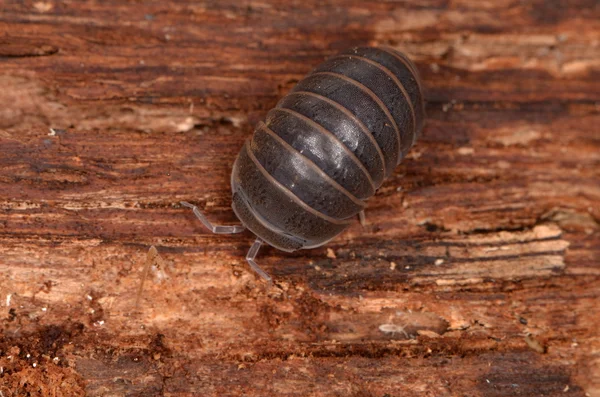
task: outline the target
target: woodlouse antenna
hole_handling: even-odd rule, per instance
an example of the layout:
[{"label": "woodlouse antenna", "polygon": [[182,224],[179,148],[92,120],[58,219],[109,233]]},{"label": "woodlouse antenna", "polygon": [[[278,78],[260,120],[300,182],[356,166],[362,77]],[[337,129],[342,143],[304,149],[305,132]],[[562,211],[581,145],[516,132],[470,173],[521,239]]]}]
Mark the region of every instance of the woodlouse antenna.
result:
[{"label": "woodlouse antenna", "polygon": [[245,227],[242,225],[236,225],[228,226],[218,225],[214,225],[210,222],[206,216],[199,211],[198,207],[188,202],[182,201],[180,204],[193,210],[193,212],[197,218],[201,221],[203,225],[215,234],[236,234],[244,231]]},{"label": "woodlouse antenna", "polygon": [[[226,226],[218,225],[214,225],[207,219],[205,215],[200,212],[197,206],[184,201],[179,203],[184,206],[192,209],[195,215],[202,223],[209,230],[216,234],[235,234],[243,231],[247,228],[241,225]],[[259,267],[255,261],[256,256],[263,242],[260,238],[257,238],[249,250],[246,256],[246,260],[252,269],[270,284],[272,284],[272,278],[263,270]]]},{"label": "woodlouse antenna", "polygon": [[259,238],[257,238],[249,250],[246,256],[246,260],[253,270],[266,280],[270,284],[272,284],[272,278],[264,271],[259,267],[255,261],[255,258],[261,246],[263,241]]}]

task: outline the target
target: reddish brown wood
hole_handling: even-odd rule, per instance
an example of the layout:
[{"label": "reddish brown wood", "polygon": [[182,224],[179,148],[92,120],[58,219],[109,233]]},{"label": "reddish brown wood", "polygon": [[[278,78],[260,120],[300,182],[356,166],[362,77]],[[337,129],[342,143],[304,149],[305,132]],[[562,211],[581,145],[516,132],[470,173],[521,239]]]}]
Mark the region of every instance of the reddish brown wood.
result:
[{"label": "reddish brown wood", "polygon": [[[363,2],[218,1],[196,4],[181,1],[113,2],[5,1],[0,12],[0,385],[1,396],[193,396],[600,396],[600,40],[600,10],[596,1],[443,1]],[[365,229],[358,224],[323,248],[290,254],[262,248],[258,261],[278,282],[268,289],[248,268],[242,258],[253,240],[252,235],[220,236],[210,235],[178,201],[196,202],[216,222],[233,222],[228,182],[233,159],[256,123],[296,81],[327,56],[349,46],[389,44],[410,54],[423,74],[429,119],[421,140],[369,204]],[[163,261],[154,260],[136,311],[136,297],[148,250],[154,245]]]}]

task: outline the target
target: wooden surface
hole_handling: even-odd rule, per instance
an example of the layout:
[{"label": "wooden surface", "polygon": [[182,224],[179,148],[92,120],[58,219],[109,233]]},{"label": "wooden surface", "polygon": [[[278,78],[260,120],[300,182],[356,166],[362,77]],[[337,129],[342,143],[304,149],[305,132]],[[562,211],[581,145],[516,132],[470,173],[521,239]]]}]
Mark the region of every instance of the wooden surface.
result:
[{"label": "wooden surface", "polygon": [[[0,390],[4,396],[403,396],[600,396],[600,5],[596,0],[548,1],[285,1],[137,2],[131,1],[63,2],[26,0],[2,2],[0,12]],[[261,248],[258,261],[278,282],[269,289],[247,267],[242,258],[254,238],[248,233],[235,236],[211,236],[178,201],[187,200],[198,204],[214,222],[233,223],[228,182],[232,161],[253,127],[294,83],[324,58],[348,46],[389,44],[410,54],[421,71],[426,89],[428,121],[421,140],[369,204],[365,229],[358,224],[323,248],[291,254]],[[154,244],[162,261],[154,256],[137,311],[136,295],[149,249]]]}]

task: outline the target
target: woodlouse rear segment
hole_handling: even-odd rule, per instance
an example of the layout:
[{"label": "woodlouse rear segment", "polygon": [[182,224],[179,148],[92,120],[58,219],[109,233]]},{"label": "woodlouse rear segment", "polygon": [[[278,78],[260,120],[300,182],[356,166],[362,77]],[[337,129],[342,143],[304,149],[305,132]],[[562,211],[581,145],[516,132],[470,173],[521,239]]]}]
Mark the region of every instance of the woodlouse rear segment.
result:
[{"label": "woodlouse rear segment", "polygon": [[365,205],[364,201],[373,194],[413,145],[423,125],[424,111],[421,87],[415,66],[402,54],[390,48],[355,48],[324,62],[305,78],[268,113],[265,123],[259,124],[251,140],[247,141],[236,160],[232,174],[233,208],[241,222],[260,238],[278,249],[289,251],[322,245],[343,231]]}]

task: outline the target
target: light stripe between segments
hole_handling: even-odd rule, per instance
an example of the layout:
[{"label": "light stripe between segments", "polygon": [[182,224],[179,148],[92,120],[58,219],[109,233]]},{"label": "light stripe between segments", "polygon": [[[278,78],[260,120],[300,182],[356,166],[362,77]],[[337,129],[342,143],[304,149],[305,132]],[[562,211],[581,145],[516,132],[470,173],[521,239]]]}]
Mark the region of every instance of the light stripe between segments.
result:
[{"label": "light stripe between segments", "polygon": [[384,176],[377,187],[381,186],[385,177],[387,173],[385,158],[381,149],[379,145],[371,133],[361,120],[360,120],[351,112],[339,103],[319,94],[314,93],[307,91],[296,91],[288,94],[288,97],[294,95],[303,96],[311,96],[329,104],[345,114],[346,116],[358,125],[360,129],[375,148],[380,158],[383,169],[383,176]]},{"label": "light stripe between segments", "polygon": [[317,217],[322,219],[330,223],[338,225],[347,225],[353,222],[349,220],[337,220],[329,216],[323,214],[315,210],[309,206],[301,200],[289,190],[269,174],[266,170],[258,161],[255,157],[251,150],[249,150],[249,144],[244,145],[247,154],[252,161],[256,166],[259,171],[264,176],[275,186],[293,201],[301,207],[306,211]]},{"label": "light stripe between segments", "polygon": [[283,108],[275,108],[272,110],[284,112],[296,118],[306,122],[314,127],[338,144],[361,170],[365,175],[373,191],[372,191],[371,195],[375,193],[376,188],[371,176],[362,163],[335,135],[322,126],[311,119],[291,109]]},{"label": "light stripe between segments", "polygon": [[273,131],[263,122],[259,122],[257,129],[261,128],[270,136],[279,142],[287,151],[291,153],[295,153],[303,158],[307,165],[317,172],[317,173],[337,190],[346,196],[357,205],[363,208],[367,205],[365,202],[359,199],[352,194],[330,177],[308,158],[299,152],[280,137]]},{"label": "light stripe between segments", "polygon": [[416,133],[416,114],[409,95],[406,91],[402,83],[398,79],[388,68],[381,64],[361,56],[353,55],[347,54],[349,55],[343,55],[337,56],[331,59],[350,59],[354,58],[371,65],[379,69],[383,72],[390,78],[391,78],[401,91],[406,100],[408,105],[410,109],[413,122],[413,129],[412,134]]},{"label": "light stripe between segments", "polygon": [[[415,68],[414,64],[409,60],[401,53],[392,48],[387,46],[382,46],[384,47],[379,47],[379,49],[395,58],[405,65],[412,74],[414,79],[415,80],[421,94],[421,97],[423,92],[418,72]],[[420,101],[423,102],[423,97]]]},{"label": "light stripe between segments", "polygon": [[389,111],[383,102],[379,99],[375,93],[361,83],[353,79],[341,74],[332,72],[318,72],[310,75],[311,76],[322,75],[326,75],[338,78],[343,80],[355,86],[368,95],[375,101],[384,113],[389,120],[395,132],[397,140],[398,146],[398,151],[397,155],[400,156],[401,140],[399,129],[394,119],[389,112]]}]

